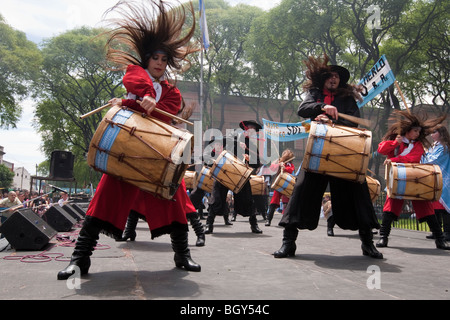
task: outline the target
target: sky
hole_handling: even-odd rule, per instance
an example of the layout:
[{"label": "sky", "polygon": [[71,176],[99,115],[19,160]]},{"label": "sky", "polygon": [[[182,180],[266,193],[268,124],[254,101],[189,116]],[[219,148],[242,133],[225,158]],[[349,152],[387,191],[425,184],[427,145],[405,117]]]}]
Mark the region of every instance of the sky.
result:
[{"label": "sky", "polygon": [[[100,27],[103,13],[117,3],[118,0],[5,0],[0,0],[0,13],[9,25],[18,30],[25,32],[29,40],[39,43],[44,39],[56,36],[68,30],[85,25],[92,27]],[[41,138],[31,125],[35,106],[33,101],[27,100],[21,104],[24,110],[22,118],[16,129],[0,130],[0,146],[4,147],[4,160],[15,164],[15,168],[24,167],[32,175],[36,175],[36,165],[46,160],[44,155],[40,152]],[[281,0],[227,0],[232,6],[241,3],[257,6],[267,10],[278,4]]]}]

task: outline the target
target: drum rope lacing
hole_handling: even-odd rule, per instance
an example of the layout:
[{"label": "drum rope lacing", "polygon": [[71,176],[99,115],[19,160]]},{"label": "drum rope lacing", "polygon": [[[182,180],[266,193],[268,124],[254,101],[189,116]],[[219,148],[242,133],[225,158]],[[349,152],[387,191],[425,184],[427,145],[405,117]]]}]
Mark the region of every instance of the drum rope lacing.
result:
[{"label": "drum rope lacing", "polygon": [[416,177],[401,179],[403,178],[392,178],[396,181],[414,182],[414,183],[422,185],[431,189],[430,191],[424,191],[420,194],[398,194],[394,192],[393,191],[393,196],[399,196],[406,197],[410,196],[415,197],[419,199],[427,200],[428,198],[423,195],[431,194],[431,192],[434,196],[434,198],[436,198],[436,194],[441,191],[439,187],[438,189],[436,186],[437,185],[431,186],[421,181],[431,176],[435,176],[435,182],[436,180],[436,176],[440,175],[440,173],[439,172],[431,171],[428,169],[422,166],[411,165],[411,168],[421,170],[429,173],[428,174],[421,177]]},{"label": "drum rope lacing", "polygon": [[[315,139],[320,139],[330,142],[328,143],[333,143],[345,149],[352,151],[354,153],[349,153],[331,154],[329,153],[325,155],[320,154],[316,154],[306,151],[307,156],[317,157],[321,159],[332,162],[348,170],[349,171],[326,171],[330,173],[340,174],[344,174],[350,172],[359,176],[365,175],[365,173],[348,167],[336,161],[331,159],[330,157],[340,157],[358,155],[365,157],[367,157],[369,153],[362,152],[358,152],[340,143],[333,141],[339,138],[344,138],[353,137],[356,135],[345,135],[333,137],[334,136],[327,137],[315,135],[311,135]],[[369,137],[366,133],[360,133],[358,136],[362,138]],[[308,170],[311,171],[316,171],[314,170]]]}]

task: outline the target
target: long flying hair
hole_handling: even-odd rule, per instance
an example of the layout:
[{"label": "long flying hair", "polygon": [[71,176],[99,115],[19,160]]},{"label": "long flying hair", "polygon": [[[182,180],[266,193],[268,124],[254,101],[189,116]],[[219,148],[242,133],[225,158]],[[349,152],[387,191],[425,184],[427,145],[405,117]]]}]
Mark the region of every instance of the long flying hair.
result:
[{"label": "long flying hair", "polygon": [[[324,86],[325,82],[331,75],[332,70],[332,66],[328,64],[329,62],[329,58],[325,53],[323,58],[318,58],[310,56],[302,62],[306,65],[306,73],[305,73],[307,80],[303,86],[304,91],[308,91],[315,88],[322,90]],[[339,84],[336,94],[340,96],[347,96],[352,95],[358,98],[354,93],[354,87],[347,83],[343,83],[342,80]]]},{"label": "long flying hair", "polygon": [[306,67],[306,73],[305,73],[307,80],[303,86],[304,90],[307,91],[311,89],[316,88],[323,89],[326,80],[331,74],[331,69],[328,64],[329,60],[328,56],[325,54],[323,58],[316,58],[309,55],[308,59],[303,61]]},{"label": "long flying hair", "polygon": [[386,134],[383,138],[383,140],[394,140],[398,134],[399,135],[404,136],[407,132],[416,127],[420,127],[421,129],[420,134],[417,140],[421,142],[426,148],[430,147],[430,143],[426,137],[433,132],[436,126],[442,123],[446,118],[445,114],[437,118],[431,119],[427,119],[426,113],[418,114],[414,114],[406,110],[395,110],[393,115],[390,119],[397,121],[392,125],[390,126]]},{"label": "long flying hair", "polygon": [[187,9],[192,13],[193,21],[191,28],[183,35],[183,29],[186,19],[186,6],[180,4],[176,6],[161,0],[142,0],[142,2],[121,0],[116,5],[105,12],[104,16],[114,12],[119,14],[120,18],[110,19],[107,20],[113,27],[106,45],[107,51],[107,58],[124,69],[128,64],[138,65],[147,69],[148,61],[153,54],[158,51],[162,51],[167,55],[169,68],[176,70],[181,70],[183,60],[187,61],[186,58],[189,54],[198,50],[190,42],[195,30],[195,18],[194,11],[191,1]]}]

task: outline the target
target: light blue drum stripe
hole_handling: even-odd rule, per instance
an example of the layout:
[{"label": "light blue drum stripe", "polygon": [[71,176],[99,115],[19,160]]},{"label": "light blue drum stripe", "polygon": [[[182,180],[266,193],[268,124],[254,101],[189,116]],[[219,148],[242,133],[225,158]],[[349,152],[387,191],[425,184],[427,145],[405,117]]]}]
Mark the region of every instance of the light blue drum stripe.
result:
[{"label": "light blue drum stripe", "polygon": [[286,176],[286,179],[282,186],[277,189],[277,191],[279,191],[280,192],[285,190],[289,185],[292,179],[291,176]]},{"label": "light blue drum stripe", "polygon": [[[397,195],[405,195],[406,185],[406,169],[403,163],[397,163],[397,175],[398,179],[397,188]],[[401,196],[400,199],[402,198]]]},{"label": "light blue drum stripe", "polygon": [[[312,147],[311,151],[312,155],[310,156],[309,169],[312,170],[318,171],[320,166],[320,156],[322,153],[324,145],[324,139],[318,138],[320,139],[315,139],[315,141]],[[316,126],[316,136],[321,137],[325,137],[327,133],[328,129],[327,130],[327,125],[318,123]],[[313,156],[315,155],[320,155],[318,156]]]},{"label": "light blue drum stripe", "polygon": [[[99,148],[103,150],[110,151],[113,144],[119,133],[121,129],[117,126],[108,125],[101,139],[99,144]],[[109,157],[108,153],[97,150],[96,155],[95,162],[95,166],[101,170],[106,172]],[[121,110],[113,117],[112,121],[119,124],[124,124],[131,116],[134,112],[127,110]]]},{"label": "light blue drum stripe", "polygon": [[224,155],[217,164],[217,165],[213,173],[214,176],[217,177],[223,166],[226,163],[228,155],[230,154],[226,153]]},{"label": "light blue drum stripe", "polygon": [[201,172],[201,176],[198,183],[198,187],[202,187],[203,185],[204,180],[207,174],[207,169],[203,169]]}]

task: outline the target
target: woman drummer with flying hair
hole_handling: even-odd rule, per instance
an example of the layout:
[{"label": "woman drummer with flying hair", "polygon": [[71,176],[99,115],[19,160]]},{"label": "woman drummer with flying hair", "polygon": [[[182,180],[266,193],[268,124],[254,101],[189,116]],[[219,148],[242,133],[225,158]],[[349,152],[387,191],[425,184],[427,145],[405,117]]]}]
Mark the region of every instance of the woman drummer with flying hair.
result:
[{"label": "woman drummer with flying hair", "polygon": [[[393,119],[397,120],[388,130],[382,141],[378,147],[378,153],[386,156],[385,165],[391,162],[402,163],[420,163],[422,155],[424,155],[424,147],[429,147],[430,143],[426,138],[432,131],[435,126],[445,121],[446,115],[430,120],[412,113],[408,110],[404,111],[397,110]],[[446,242],[441,228],[435,215],[431,201],[423,200],[411,200],[417,219],[421,222],[426,222],[435,237],[436,247],[439,249],[450,250],[450,246]],[[382,221],[380,231],[380,239],[376,245],[378,247],[388,247],[388,238],[390,234],[392,222],[398,219],[403,206],[404,200],[391,198],[387,196],[383,209]]]},{"label": "woman drummer with flying hair", "polygon": [[[185,35],[181,36],[186,17],[186,8],[182,6],[174,7],[160,0],[143,1],[140,6],[133,2],[121,1],[108,11],[120,14],[121,19],[110,20],[115,26],[107,43],[107,58],[127,71],[122,81],[128,93],[127,99],[111,99],[112,104],[121,105],[169,123],[172,119],[153,111],[157,108],[175,115],[179,112],[182,102],[181,92],[167,80],[167,67],[178,72],[181,68],[181,64],[187,55],[197,50],[189,43],[195,29],[195,17],[191,27]],[[82,274],[87,274],[90,266],[90,258],[101,232],[120,238],[131,210],[137,211],[145,216],[151,231],[152,238],[165,234],[170,234],[172,246],[175,253],[174,259],[177,267],[192,271],[200,271],[201,267],[191,259],[188,243],[188,227],[186,214],[196,212],[187,195],[184,180],[173,197],[174,201],[158,198],[132,185],[104,173],[86,213],[86,217],[68,267],[58,273],[58,280],[68,279],[79,268]],[[191,2],[188,8],[194,18],[194,11]]]}]

